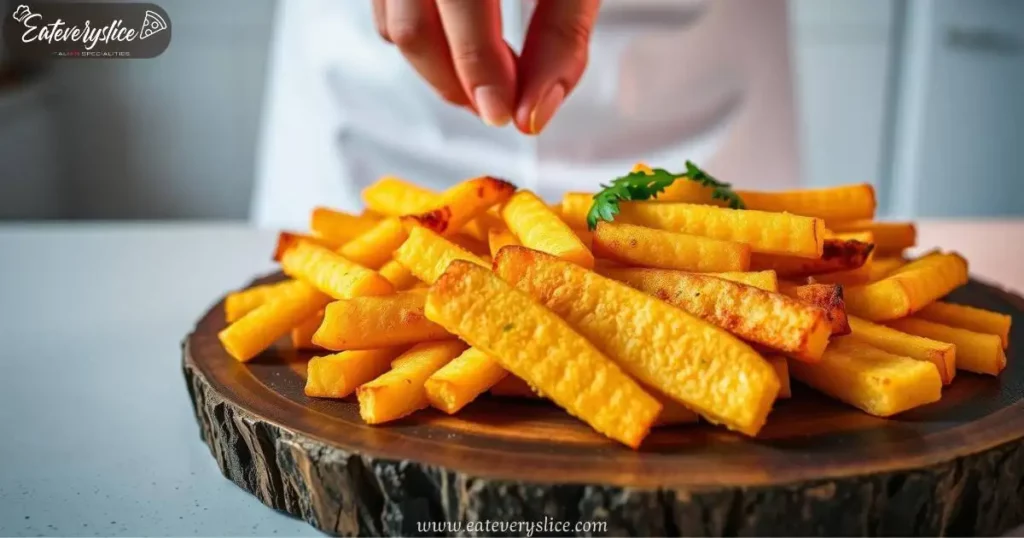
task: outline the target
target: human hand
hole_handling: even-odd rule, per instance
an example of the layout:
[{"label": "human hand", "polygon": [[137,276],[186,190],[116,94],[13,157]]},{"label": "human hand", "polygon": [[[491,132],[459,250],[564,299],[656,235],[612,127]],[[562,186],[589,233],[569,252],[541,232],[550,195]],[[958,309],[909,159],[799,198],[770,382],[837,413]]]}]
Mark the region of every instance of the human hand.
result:
[{"label": "human hand", "polygon": [[597,14],[600,0],[539,0],[530,22],[521,57],[517,57],[502,37],[500,0],[373,0],[375,22],[381,37],[397,46],[412,66],[446,101],[472,109],[488,125],[501,126],[511,121],[525,134],[537,134],[542,130],[580,79],[587,63],[589,39]]}]

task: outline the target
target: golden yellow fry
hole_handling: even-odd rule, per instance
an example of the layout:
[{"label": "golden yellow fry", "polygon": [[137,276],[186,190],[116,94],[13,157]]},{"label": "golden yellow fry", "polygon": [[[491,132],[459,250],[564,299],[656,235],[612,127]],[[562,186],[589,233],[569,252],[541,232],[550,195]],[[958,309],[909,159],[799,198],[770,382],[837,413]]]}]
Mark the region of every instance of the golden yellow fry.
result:
[{"label": "golden yellow fry", "polygon": [[489,230],[488,237],[489,250],[492,258],[496,256],[498,251],[503,247],[509,245],[518,245],[520,244],[518,240],[512,232],[506,228],[493,228]]},{"label": "golden yellow fry", "polygon": [[218,333],[218,337],[227,352],[235,359],[244,362],[250,360],[269,347],[279,338],[326,306],[330,298],[304,282],[300,282],[291,292],[264,304],[251,311]]},{"label": "golden yellow fry", "polygon": [[956,368],[956,347],[952,344],[902,332],[896,329],[851,316],[849,320],[854,336],[863,341],[882,350],[898,355],[929,362],[935,365],[944,385],[951,383],[955,376]]},{"label": "golden yellow fry", "polygon": [[395,218],[388,218],[378,222],[373,228],[355,238],[340,248],[337,253],[370,269],[378,269],[387,263],[391,258],[391,253],[405,241],[408,235],[401,222]]},{"label": "golden yellow fry", "polygon": [[789,278],[855,269],[861,266],[866,262],[874,247],[870,242],[853,239],[836,238],[826,238],[823,243],[823,252],[821,257],[814,259],[803,258],[794,256],[783,256],[767,254],[755,254],[751,256],[750,265],[753,270],[773,270],[782,278]]},{"label": "golden yellow fry", "polygon": [[746,210],[736,210],[703,205],[651,202],[623,202],[616,222],[629,223],[682,233],[748,244],[753,252],[813,258],[820,258],[823,252],[824,232],[824,221],[815,218],[786,214]]},{"label": "golden yellow fry", "polygon": [[512,397],[532,399],[543,399],[528,383],[513,375],[507,375],[491,387],[489,391],[491,395],[506,397]]},{"label": "golden yellow fry", "polygon": [[593,245],[593,233],[587,229],[583,229],[573,228],[573,233],[575,234],[588,250],[591,250]]},{"label": "golden yellow fry", "polygon": [[783,212],[831,220],[871,219],[875,216],[876,200],[873,186],[867,183],[812,189],[801,189],[777,192],[750,191],[742,190],[737,192],[747,208],[757,210],[773,212]]},{"label": "golden yellow fry", "polygon": [[446,239],[468,251],[482,258],[486,258],[490,256],[489,247],[487,243],[479,241],[465,234],[460,233],[454,235],[446,236]]},{"label": "golden yellow fry", "polygon": [[307,365],[307,379],[304,391],[307,396],[338,399],[347,397],[361,385],[381,375],[389,369],[391,361],[403,351],[404,347],[350,351],[312,358]]},{"label": "golden yellow fry", "polygon": [[[442,325],[499,362],[505,369],[536,387],[546,396],[575,416],[588,423],[596,430],[631,447],[638,447],[661,409],[661,405],[613,362],[594,347],[587,339],[573,331],[567,323],[486,269],[458,259],[451,263],[444,275],[432,286],[427,298],[426,311],[428,318]],[[503,252],[523,247],[506,247]]]},{"label": "golden yellow fry", "polygon": [[856,285],[862,285],[872,282],[871,275],[872,275],[873,253],[870,253],[864,263],[859,268],[813,275],[809,278],[817,283],[828,284],[838,284],[851,286]]},{"label": "golden yellow fry", "polygon": [[[699,416],[684,405],[649,388],[645,387],[662,406],[662,410],[653,424],[656,427],[695,423],[699,421]],[[496,396],[532,399],[543,399],[544,397],[536,392],[528,383],[513,375],[507,375],[490,388],[490,393]]]},{"label": "golden yellow fry", "polygon": [[378,272],[383,277],[389,281],[396,290],[405,290],[413,288],[416,284],[420,282],[407,268],[395,260],[391,260],[384,264]]},{"label": "golden yellow fry", "polygon": [[368,209],[385,216],[395,217],[422,212],[430,207],[437,195],[432,191],[401,179],[389,176],[385,176],[369,186],[362,191],[362,198]]},{"label": "golden yellow fry", "polygon": [[426,381],[425,386],[428,400],[433,407],[449,414],[456,413],[482,393],[490,388],[507,376],[508,372],[495,360],[476,348],[469,348],[459,356],[437,371]]},{"label": "golden yellow fry", "polygon": [[256,286],[228,294],[225,300],[224,310],[227,323],[232,323],[259,306],[282,294],[286,294],[295,289],[298,281],[289,279],[284,281]]},{"label": "golden yellow fry", "polygon": [[[278,245],[276,258],[281,264],[282,269],[287,275],[308,283],[325,294],[337,299],[341,299],[367,295],[382,295],[394,292],[389,282],[374,271],[356,263],[343,256],[321,246],[303,241],[297,241],[288,234],[281,234]],[[299,321],[303,321],[318,309]]]},{"label": "golden yellow fry", "polygon": [[[786,255],[813,258],[821,258],[825,233],[824,220],[810,217],[750,210],[735,210],[713,206],[666,202],[622,202],[620,206],[621,211],[614,222],[629,223],[671,231],[749,244],[754,252]],[[587,229],[586,216],[593,202],[591,194],[569,193],[562,200],[562,219],[574,229]],[[678,181],[674,184],[690,183]]]},{"label": "golden yellow fry", "polygon": [[847,287],[844,292],[847,310],[850,313],[872,321],[883,321],[905,317],[918,311],[967,282],[968,277],[966,260],[955,254],[937,254],[908,264],[895,273],[876,282],[861,286]]},{"label": "golden yellow fry", "polygon": [[494,207],[482,213],[462,227],[461,233],[476,240],[481,243],[487,243],[489,231],[496,228],[500,229],[505,227],[504,223]]},{"label": "golden yellow fry", "polygon": [[360,408],[360,415],[367,424],[378,424],[399,419],[428,406],[429,404],[424,386],[425,381],[434,373],[466,349],[466,345],[459,341],[445,341],[418,344],[393,361],[391,370],[373,380],[359,386],[356,392]]},{"label": "golden yellow fry", "polygon": [[337,242],[339,245],[349,241],[372,228],[379,219],[367,216],[357,216],[323,207],[316,207],[311,214],[310,229],[317,236]]},{"label": "golden yellow fry", "polygon": [[778,399],[791,398],[792,396],[788,362],[785,357],[776,355],[765,356],[766,361],[773,367],[780,382],[780,389]]},{"label": "golden yellow fry", "polygon": [[851,332],[848,322],[842,286],[833,284],[819,284],[797,285],[787,282],[780,285],[780,293],[818,307],[824,310],[829,321],[832,335],[845,335]]},{"label": "golden yellow fry", "polygon": [[880,256],[891,256],[916,245],[916,229],[913,223],[887,222],[879,222],[870,220],[834,221],[828,220],[828,228],[834,232],[872,232],[876,246],[876,253]]},{"label": "golden yellow fry", "polygon": [[429,284],[435,282],[445,271],[453,260],[465,260],[486,268],[490,268],[490,263],[429,230],[425,228],[413,228],[410,232],[409,237],[403,245],[394,252],[394,259],[411,271],[418,279]]},{"label": "golden yellow fry", "polygon": [[[641,382],[686,405],[708,419],[749,435],[756,435],[763,424],[779,389],[779,382],[770,366],[749,346],[724,330],[644,293],[575,265],[523,247],[506,247],[495,261],[495,270],[503,279],[526,292],[563,319]],[[549,392],[540,386],[543,395]]]},{"label": "golden yellow fry", "polygon": [[520,191],[511,197],[501,209],[501,214],[508,228],[524,246],[559,257],[588,268],[593,268],[594,258],[591,252],[564,222],[546,204],[530,191]]},{"label": "golden yellow fry", "polygon": [[869,266],[869,282],[875,282],[891,274],[903,266],[907,263],[903,258],[897,257],[890,257],[882,258],[874,256]]},{"label": "golden yellow fry", "polygon": [[517,187],[506,181],[485,176],[464,181],[436,196],[431,208],[411,215],[403,216],[403,220],[418,224],[442,235],[449,236],[458,233],[465,225],[478,216],[485,213],[490,207],[503,203],[510,198]]},{"label": "golden yellow fry", "polygon": [[692,314],[748,341],[760,344],[798,359],[812,362],[820,359],[831,334],[831,326],[824,310],[789,297],[713,276],[690,273],[678,273],[671,287],[656,285],[650,288],[651,278],[625,278],[622,282]]},{"label": "golden yellow fry", "polygon": [[321,323],[312,338],[313,343],[324,348],[337,351],[344,350],[381,348],[455,338],[442,327],[426,319],[424,313],[425,293],[421,290],[412,290],[389,295],[368,297],[357,297],[333,302],[327,306]]},{"label": "golden yellow fry", "polygon": [[[873,186],[869,184],[853,184],[831,187],[772,192],[741,190],[737,192],[747,209],[782,213],[783,212],[826,219],[840,220],[873,218],[876,208],[876,200]],[[725,206],[727,202],[713,197],[713,189],[697,182],[680,180],[671,184],[656,198],[660,202],[679,202]],[[652,173],[651,167],[639,162],[631,171],[638,172]]]},{"label": "golden yellow fry", "polygon": [[876,416],[886,417],[941,399],[942,382],[937,369],[930,363],[892,354],[874,347],[853,336],[836,337],[826,351],[821,362],[811,364],[795,361],[789,361],[790,375],[817,390]]},{"label": "golden yellow fry", "polygon": [[566,193],[560,205],[559,217],[574,230],[588,230],[587,215],[593,203],[593,194],[589,193],[580,193]]},{"label": "golden yellow fry", "polygon": [[[637,284],[630,286],[637,288],[679,290],[687,281],[686,272],[672,270],[615,266],[598,266],[595,270],[600,274],[617,281]],[[779,292],[779,281],[773,271],[760,271],[758,272],[725,272],[705,273],[706,275],[743,284],[771,292]]]},{"label": "golden yellow fry", "polygon": [[999,335],[981,333],[914,318],[889,321],[889,326],[899,331],[955,345],[956,349],[956,369],[982,374],[997,375],[1006,367],[1006,358]]},{"label": "golden yellow fry", "polygon": [[322,348],[312,342],[313,335],[318,329],[323,318],[323,313],[322,311],[303,322],[291,330],[291,339],[293,348],[300,350],[318,350]]},{"label": "golden yellow fry", "polygon": [[672,232],[628,224],[600,222],[593,236],[594,255],[614,260],[624,264],[656,268],[703,272],[746,271],[750,263],[750,247],[746,244]]},{"label": "golden yellow fry", "polygon": [[916,318],[976,332],[999,335],[1004,349],[1008,346],[1009,336],[1012,320],[1010,316],[996,312],[974,307],[944,302],[935,302],[925,307],[916,314]]}]

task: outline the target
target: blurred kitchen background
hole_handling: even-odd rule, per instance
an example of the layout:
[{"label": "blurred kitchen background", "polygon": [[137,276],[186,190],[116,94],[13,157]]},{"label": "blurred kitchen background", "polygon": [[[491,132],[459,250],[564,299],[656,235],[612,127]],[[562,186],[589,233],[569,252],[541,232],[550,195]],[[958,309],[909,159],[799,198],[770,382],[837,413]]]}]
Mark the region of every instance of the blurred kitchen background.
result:
[{"label": "blurred kitchen background", "polygon": [[[802,184],[817,185],[870,181],[879,188],[882,215],[905,217],[1024,215],[1024,7],[1023,0],[789,0],[790,46],[797,108]],[[252,205],[253,181],[276,7],[274,0],[159,0],[174,22],[171,47],[157,59],[129,61],[94,60],[57,61],[36,74],[0,81],[0,219],[248,219]]]}]

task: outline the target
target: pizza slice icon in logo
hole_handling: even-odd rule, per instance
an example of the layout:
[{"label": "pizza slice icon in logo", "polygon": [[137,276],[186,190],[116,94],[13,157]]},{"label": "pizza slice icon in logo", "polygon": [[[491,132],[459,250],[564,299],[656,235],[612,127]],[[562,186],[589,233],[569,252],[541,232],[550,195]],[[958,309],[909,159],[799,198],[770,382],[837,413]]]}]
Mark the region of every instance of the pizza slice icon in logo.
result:
[{"label": "pizza slice icon in logo", "polygon": [[164,19],[158,14],[152,11],[146,10],[144,21],[139,34],[139,38],[143,40],[168,28],[168,26]]}]

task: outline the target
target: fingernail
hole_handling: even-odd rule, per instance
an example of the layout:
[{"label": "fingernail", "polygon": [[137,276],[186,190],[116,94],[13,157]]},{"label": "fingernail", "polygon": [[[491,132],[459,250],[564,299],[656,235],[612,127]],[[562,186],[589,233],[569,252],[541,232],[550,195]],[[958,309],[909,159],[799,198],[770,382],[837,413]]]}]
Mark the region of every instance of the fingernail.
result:
[{"label": "fingernail", "polygon": [[503,93],[498,86],[479,86],[474,91],[474,103],[484,123],[490,126],[499,127],[508,123],[511,118],[509,106],[505,100]]},{"label": "fingernail", "polygon": [[532,134],[539,134],[544,128],[553,116],[562,103],[565,97],[565,88],[563,84],[556,84],[549,89],[542,96],[532,111],[530,116],[529,129]]}]

